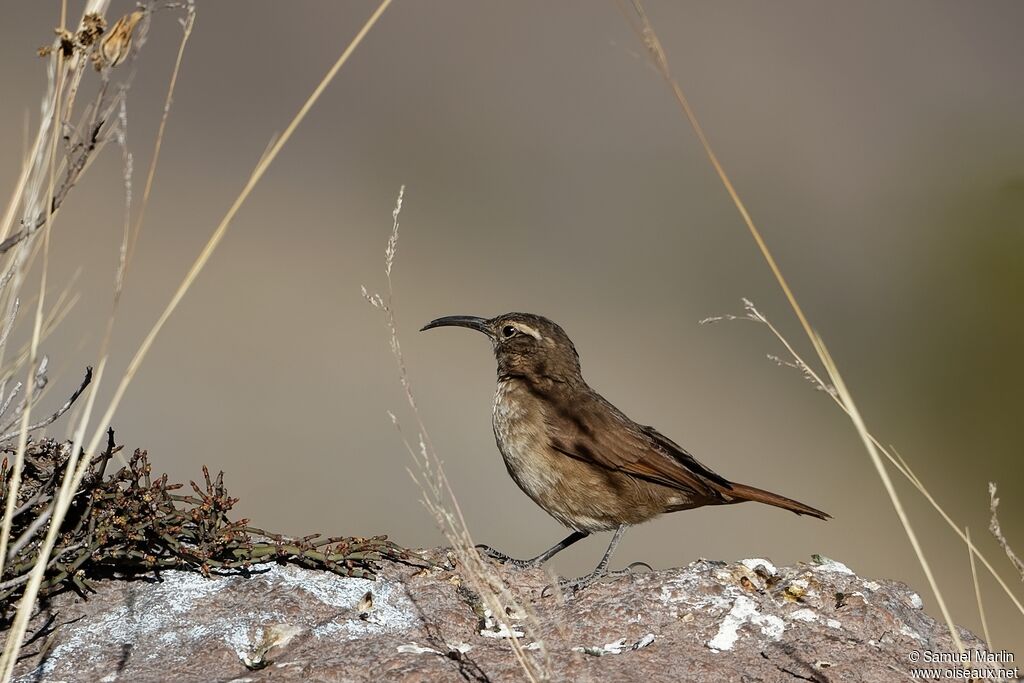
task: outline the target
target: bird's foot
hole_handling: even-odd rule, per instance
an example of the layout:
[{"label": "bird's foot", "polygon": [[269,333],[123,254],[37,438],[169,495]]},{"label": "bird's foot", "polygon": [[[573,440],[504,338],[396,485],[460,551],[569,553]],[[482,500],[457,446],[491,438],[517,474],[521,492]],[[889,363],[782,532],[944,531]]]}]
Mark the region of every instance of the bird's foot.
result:
[{"label": "bird's foot", "polygon": [[536,558],[527,560],[513,558],[489,546],[483,544],[479,544],[475,546],[481,554],[502,564],[510,565],[519,568],[533,568],[540,565]]},{"label": "bird's foot", "polygon": [[[601,567],[597,568],[590,574],[572,579],[560,579],[557,586],[561,591],[574,594],[604,579],[611,579],[626,576],[631,576],[637,572],[633,571],[638,567],[643,567],[650,571],[654,571],[652,567],[644,562],[634,562],[625,568],[618,570],[611,570]],[[542,592],[542,597],[546,596],[553,587],[548,585]]]}]

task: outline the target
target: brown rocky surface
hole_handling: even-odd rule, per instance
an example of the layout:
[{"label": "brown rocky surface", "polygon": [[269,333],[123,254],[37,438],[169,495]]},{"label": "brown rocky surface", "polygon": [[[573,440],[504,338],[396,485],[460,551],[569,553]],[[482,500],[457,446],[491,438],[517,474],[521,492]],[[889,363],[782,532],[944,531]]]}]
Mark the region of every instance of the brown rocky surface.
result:
[{"label": "brown rocky surface", "polygon": [[[570,598],[541,595],[550,578],[542,571],[502,569],[503,576],[536,619],[509,617],[497,624],[463,586],[463,578],[444,551],[426,552],[443,567],[427,570],[387,563],[376,580],[346,578],[293,566],[268,565],[252,575],[207,579],[194,572],[166,571],[159,580],[102,581],[87,601],[70,592],[52,599],[35,621],[35,630],[49,620],[53,635],[42,634],[24,650],[19,681],[526,681],[513,654],[508,632],[517,634],[527,653],[552,681],[909,681],[912,652],[953,652],[949,631],[924,612],[920,597],[900,582],[861,579],[842,564],[829,560],[776,568],[763,559],[729,563],[699,560],[684,568],[638,574],[595,585]],[[961,629],[966,648],[984,647],[976,637]]]}]

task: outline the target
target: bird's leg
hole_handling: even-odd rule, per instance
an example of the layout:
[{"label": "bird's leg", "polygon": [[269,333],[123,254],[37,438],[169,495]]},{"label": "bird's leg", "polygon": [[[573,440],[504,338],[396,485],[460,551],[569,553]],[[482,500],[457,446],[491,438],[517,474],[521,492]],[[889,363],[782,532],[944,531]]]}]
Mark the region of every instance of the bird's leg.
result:
[{"label": "bird's leg", "polygon": [[589,532],[581,531],[576,531],[555,545],[534,558],[526,560],[514,559],[486,545],[480,544],[475,547],[483,554],[504,564],[509,564],[522,568],[530,568],[539,566],[559,552],[589,535]]},{"label": "bird's leg", "polygon": [[607,569],[611,556],[628,526],[622,523],[616,530],[604,555],[593,572],[587,575],[570,580],[566,579],[559,580],[559,586],[563,589],[568,589],[576,591],[586,587],[594,583],[604,577],[613,574],[618,574],[618,572],[609,572]]}]

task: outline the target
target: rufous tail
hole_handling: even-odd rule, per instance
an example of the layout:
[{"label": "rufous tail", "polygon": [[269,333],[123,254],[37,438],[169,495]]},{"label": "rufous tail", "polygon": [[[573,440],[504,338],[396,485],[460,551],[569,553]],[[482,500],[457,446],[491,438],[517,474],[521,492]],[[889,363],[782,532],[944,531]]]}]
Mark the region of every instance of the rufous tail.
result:
[{"label": "rufous tail", "polygon": [[800,515],[808,515],[824,520],[830,519],[830,515],[822,511],[784,496],[743,484],[731,483],[731,488],[721,491],[728,498],[732,498],[731,502],[737,503],[747,501],[754,501],[774,506],[788,510]]}]

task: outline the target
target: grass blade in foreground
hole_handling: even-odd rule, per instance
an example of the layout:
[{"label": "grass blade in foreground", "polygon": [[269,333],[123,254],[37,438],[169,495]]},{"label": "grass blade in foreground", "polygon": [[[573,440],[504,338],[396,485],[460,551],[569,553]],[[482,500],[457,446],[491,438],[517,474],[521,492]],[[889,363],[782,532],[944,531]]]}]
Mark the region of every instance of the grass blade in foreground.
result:
[{"label": "grass blade in foreground", "polygon": [[[627,19],[643,41],[655,66],[673,92],[683,112],[698,138],[708,158],[741,216],[822,362],[838,387],[841,383],[838,373],[819,337],[810,324],[746,207],[713,150],[681,87],[670,71],[667,56],[640,0],[632,0],[632,5],[638,18],[639,24],[627,15]],[[863,440],[874,465],[898,514],[923,570],[928,579],[953,638],[962,652],[962,644],[951,618],[946,609],[945,603],[911,527],[875,445],[875,439],[867,430],[848,393],[841,401]],[[950,524],[958,534],[962,533],[957,526]],[[973,544],[968,544],[969,549],[975,550]]]},{"label": "grass blade in foreground", "polygon": [[[140,346],[125,372],[86,450],[87,454],[95,452],[105,433],[105,425],[109,423],[127,388],[162,328],[206,264],[223,238],[232,220],[275,158],[333,79],[390,4],[392,0],[383,0],[300,109],[284,132],[257,165],[243,189],[211,236],[170,301]],[[9,682],[46,567],[46,562],[54,546],[60,525],[70,505],[73,493],[78,487],[88,468],[89,456],[78,463],[80,450],[96,391],[95,387],[91,392],[74,439],[71,459],[67,466],[69,476],[65,476],[39,560],[19,605],[13,626],[9,632],[0,664],[0,680]],[[97,367],[97,385],[101,377],[107,359],[103,357]]]}]

